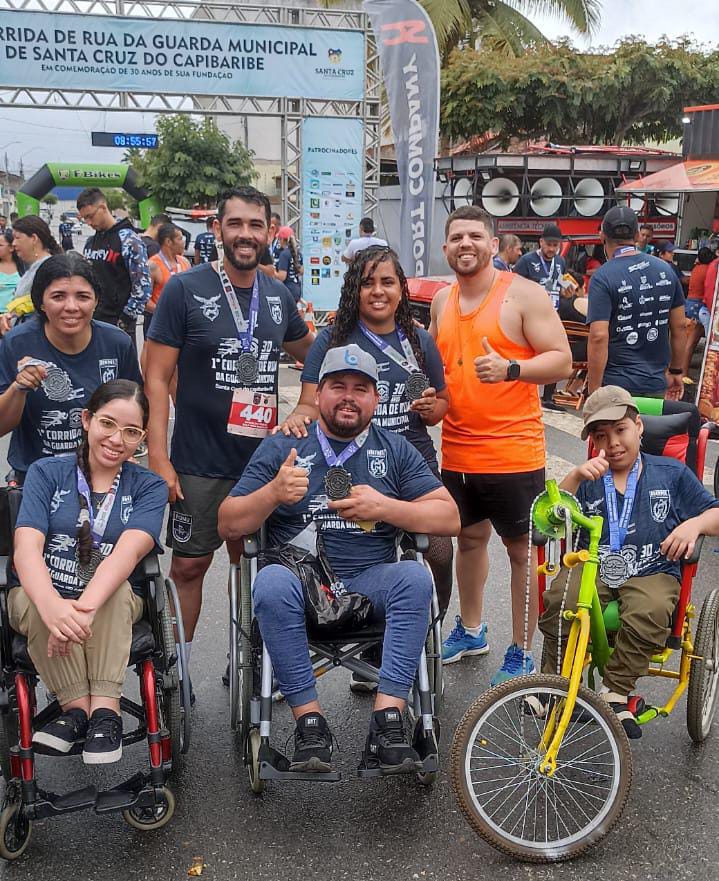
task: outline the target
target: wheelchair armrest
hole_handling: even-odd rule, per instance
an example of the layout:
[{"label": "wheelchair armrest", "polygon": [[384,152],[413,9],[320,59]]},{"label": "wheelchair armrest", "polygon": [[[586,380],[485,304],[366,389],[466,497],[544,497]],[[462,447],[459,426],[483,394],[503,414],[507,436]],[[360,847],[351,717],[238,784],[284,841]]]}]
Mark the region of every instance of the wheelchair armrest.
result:
[{"label": "wheelchair armrest", "polygon": [[248,559],[257,558],[260,552],[260,533],[258,531],[252,535],[243,537],[243,544],[244,548],[243,552],[243,556]]},{"label": "wheelchair armrest", "polygon": [[681,561],[687,565],[698,563],[700,558],[705,536],[700,534],[697,539],[692,553],[690,557]]},{"label": "wheelchair armrest", "polygon": [[430,542],[429,534],[408,532],[405,535],[412,548],[419,553],[424,554],[428,553]]},{"label": "wheelchair armrest", "polygon": [[161,573],[158,554],[154,550],[140,561],[133,572],[130,580],[136,579],[139,580],[148,580],[152,578],[160,576]]}]

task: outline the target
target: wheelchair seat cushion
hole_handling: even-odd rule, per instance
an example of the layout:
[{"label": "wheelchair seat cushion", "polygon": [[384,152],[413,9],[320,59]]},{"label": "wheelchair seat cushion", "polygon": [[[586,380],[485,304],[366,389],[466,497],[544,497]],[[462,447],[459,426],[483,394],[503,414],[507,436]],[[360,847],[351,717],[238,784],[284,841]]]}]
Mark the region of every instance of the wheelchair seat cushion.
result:
[{"label": "wheelchair seat cushion", "polygon": [[[133,665],[146,658],[151,654],[155,647],[154,637],[150,623],[146,619],[141,619],[133,625],[132,640],[128,666]],[[22,671],[32,673],[36,672],[28,652],[27,639],[24,635],[14,632],[12,642],[12,652],[13,660],[17,668]]]}]

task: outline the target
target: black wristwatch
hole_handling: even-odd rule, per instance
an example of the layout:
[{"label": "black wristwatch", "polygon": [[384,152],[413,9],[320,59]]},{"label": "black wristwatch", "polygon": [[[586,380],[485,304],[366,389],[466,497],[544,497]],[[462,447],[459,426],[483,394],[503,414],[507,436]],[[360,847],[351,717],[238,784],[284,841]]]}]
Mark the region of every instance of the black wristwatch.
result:
[{"label": "black wristwatch", "polygon": [[668,373],[671,375],[683,375],[684,372],[682,368],[680,368],[670,367],[672,366],[668,367]]},{"label": "black wristwatch", "polygon": [[519,379],[521,370],[521,366],[519,362],[515,360],[510,360],[507,367],[506,376],[506,381],[513,381]]}]

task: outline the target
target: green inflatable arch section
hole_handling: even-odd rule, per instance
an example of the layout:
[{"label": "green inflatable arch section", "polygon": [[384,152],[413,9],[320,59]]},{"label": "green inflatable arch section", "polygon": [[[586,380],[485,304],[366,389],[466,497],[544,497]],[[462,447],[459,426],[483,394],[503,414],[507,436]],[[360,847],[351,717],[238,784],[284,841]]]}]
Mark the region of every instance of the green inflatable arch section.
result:
[{"label": "green inflatable arch section", "polygon": [[34,174],[20,189],[16,195],[17,210],[20,216],[40,213],[40,201],[56,186],[115,188],[122,188],[138,202],[141,226],[146,229],[152,216],[162,211],[162,207],[158,201],[139,185],[135,171],[129,166],[122,164],[93,164],[47,163]]}]

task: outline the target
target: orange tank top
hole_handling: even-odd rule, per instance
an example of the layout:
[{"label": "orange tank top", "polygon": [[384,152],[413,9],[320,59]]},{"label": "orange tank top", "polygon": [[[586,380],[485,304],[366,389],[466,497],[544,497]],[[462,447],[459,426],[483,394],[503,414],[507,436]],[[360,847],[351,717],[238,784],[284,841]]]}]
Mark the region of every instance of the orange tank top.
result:
[{"label": "orange tank top", "polygon": [[472,312],[461,315],[458,284],[452,287],[440,322],[437,344],[443,360],[447,385],[450,396],[450,407],[443,421],[442,434],[442,468],[463,473],[519,473],[537,470],[545,466],[545,442],[538,386],[520,381],[509,381],[497,383],[481,383],[475,373],[474,359],[484,353],[482,341],[486,335],[492,348],[505,358],[521,361],[533,357],[534,351],[509,339],[500,328],[499,317],[505,294],[513,280],[512,274],[500,272],[483,302]]},{"label": "orange tank top", "polygon": [[158,253],[152,256],[148,262],[154,264],[159,267],[161,274],[161,278],[158,282],[154,282],[150,298],[153,303],[157,304],[165,285],[172,275],[188,270],[190,266],[189,262],[184,256],[177,257],[176,268],[172,269],[165,261],[162,255]]}]

